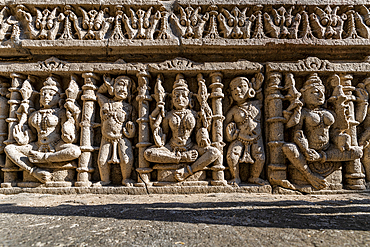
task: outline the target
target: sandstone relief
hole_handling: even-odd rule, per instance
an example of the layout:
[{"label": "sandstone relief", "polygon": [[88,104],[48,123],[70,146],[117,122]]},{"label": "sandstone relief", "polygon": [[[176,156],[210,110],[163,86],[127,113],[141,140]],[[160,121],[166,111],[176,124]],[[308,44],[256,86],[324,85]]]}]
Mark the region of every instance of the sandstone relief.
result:
[{"label": "sandstone relief", "polygon": [[370,81],[367,76],[370,66],[368,62],[336,63],[312,57],[296,62],[267,63],[265,73],[261,64],[246,61],[198,63],[182,58],[178,58],[158,63],[126,63],[122,61],[113,63],[79,63],[62,61],[56,58],[34,63],[25,63],[22,67],[12,68],[11,64],[0,64],[2,79],[1,135],[2,139],[1,161],[3,176],[2,187],[83,187],[122,186],[128,187],[159,186],[221,186],[225,187],[256,186],[271,186],[277,190],[299,191],[309,193],[320,190],[365,189],[369,178],[369,110],[368,106]]},{"label": "sandstone relief", "polygon": [[[368,80],[365,71],[353,74],[351,69],[361,67],[361,64],[337,64],[315,58],[308,58],[297,63],[281,64],[276,66],[272,63],[268,65],[268,69],[272,69],[270,74],[265,105],[269,108],[266,113],[266,119],[268,126],[268,146],[270,150],[269,179],[272,184],[276,184],[285,188],[307,192],[323,189],[365,189],[365,175],[368,169],[367,159],[364,155],[366,151],[368,108],[369,95],[367,90]],[[279,136],[278,132],[285,133]]]},{"label": "sandstone relief", "polygon": [[63,5],[48,7],[27,4],[29,5],[19,5],[1,6],[0,17],[0,40],[60,40],[102,40],[147,39],[151,40],[180,38],[187,39],[324,39],[368,39],[370,27],[369,18],[370,13],[369,6],[359,4],[354,6],[338,5],[296,5],[250,5],[241,6],[229,4],[225,5],[184,5],[180,4],[144,6],[117,5],[109,6],[93,6]]},{"label": "sandstone relief", "polygon": [[370,72],[370,6],[363,0],[352,3],[291,4],[288,0],[266,3],[259,1],[240,3],[236,1],[142,1],[134,4],[129,1],[113,1],[97,4],[83,4],[78,1],[68,4],[23,0],[0,5],[0,180],[1,188],[85,187],[99,192],[113,187],[131,191],[158,188],[176,191],[186,188],[232,191],[241,190],[283,193],[319,193],[330,190],[364,190],[370,187],[370,110],[369,106]]}]

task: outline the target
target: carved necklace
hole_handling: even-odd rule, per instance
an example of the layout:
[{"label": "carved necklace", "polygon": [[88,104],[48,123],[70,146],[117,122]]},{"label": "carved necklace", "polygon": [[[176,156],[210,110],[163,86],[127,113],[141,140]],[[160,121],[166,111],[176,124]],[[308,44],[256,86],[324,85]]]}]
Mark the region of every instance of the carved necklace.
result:
[{"label": "carved necklace", "polygon": [[[252,117],[250,113],[251,109],[251,105],[249,104],[244,103],[243,105],[237,107],[241,110],[241,111],[245,113],[245,115],[244,119],[241,123],[243,126],[248,120],[252,119]],[[243,106],[247,107],[247,108],[246,110]]]},{"label": "carved necklace", "polygon": [[53,114],[55,111],[55,109],[42,109],[38,111],[41,114],[37,114],[37,122],[39,123],[41,134],[43,134],[47,133],[49,118],[49,116]]},{"label": "carved necklace", "polygon": [[185,126],[184,121],[182,121],[184,117],[185,117],[187,113],[186,109],[182,109],[184,110],[177,110],[173,112],[174,117],[176,118],[176,122],[178,127],[178,133],[179,135],[183,135],[185,132]]}]

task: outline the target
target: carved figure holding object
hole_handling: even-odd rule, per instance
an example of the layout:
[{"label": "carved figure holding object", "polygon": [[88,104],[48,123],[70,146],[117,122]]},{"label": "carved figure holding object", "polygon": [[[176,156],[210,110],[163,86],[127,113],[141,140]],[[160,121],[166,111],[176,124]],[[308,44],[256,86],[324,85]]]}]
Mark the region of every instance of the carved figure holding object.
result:
[{"label": "carved figure holding object", "polygon": [[[305,82],[301,90],[304,104],[299,122],[294,129],[294,143],[286,143],[283,147],[283,152],[291,163],[314,189],[322,189],[326,187],[328,182],[323,178],[333,172],[335,162],[348,161],[352,161],[362,157],[362,147],[355,146],[347,150],[339,149],[337,145],[332,145],[330,141],[330,137],[335,135],[336,128],[331,128],[336,121],[335,114],[321,107],[325,104],[325,87],[317,74],[313,72]],[[329,166],[322,171],[317,167],[325,167]]]},{"label": "carved figure holding object", "polygon": [[285,99],[290,101],[290,105],[287,109],[283,111],[283,114],[287,121],[286,127],[289,128],[298,124],[301,115],[301,111],[303,104],[299,99],[301,97],[301,93],[296,89],[293,74],[290,73],[286,75],[285,88],[283,88],[289,92],[286,93],[288,93],[285,97]]},{"label": "carved figure holding object", "polygon": [[[40,103],[41,109],[34,112],[28,117],[28,125],[29,129],[23,130],[20,125],[15,126],[14,131],[14,137],[18,144],[13,144],[9,145],[5,148],[5,152],[11,161],[22,169],[29,172],[33,176],[41,182],[45,183],[50,181],[51,175],[49,171],[37,167],[38,163],[49,164],[56,162],[70,161],[79,157],[81,153],[80,148],[73,144],[64,142],[61,137],[63,131],[61,127],[67,120],[65,109],[59,107],[62,92],[57,76],[50,75],[43,84],[40,94]],[[37,141],[35,140],[37,136]]]},{"label": "carved figure holding object", "polygon": [[[172,138],[162,147],[153,146],[146,149],[144,156],[148,162],[170,164],[184,164],[184,167],[179,169],[175,172],[175,177],[178,181],[182,181],[196,172],[203,169],[218,159],[222,159],[221,153],[217,148],[210,146],[210,142],[207,129],[203,127],[198,114],[188,107],[192,106],[191,99],[191,92],[189,91],[187,82],[182,74],[178,74],[174,83],[172,93],[172,101],[174,109],[166,113],[162,123],[162,128],[167,137],[171,132]],[[191,137],[195,127],[197,144],[193,143]],[[150,120],[151,127],[155,123],[156,117],[152,112]],[[156,114],[160,114],[158,109]]]}]

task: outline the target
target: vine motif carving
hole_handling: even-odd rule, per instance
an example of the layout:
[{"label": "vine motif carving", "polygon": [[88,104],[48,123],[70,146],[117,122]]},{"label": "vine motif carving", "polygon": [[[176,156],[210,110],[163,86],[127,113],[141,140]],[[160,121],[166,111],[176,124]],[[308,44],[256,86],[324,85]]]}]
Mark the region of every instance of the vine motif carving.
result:
[{"label": "vine motif carving", "polygon": [[[80,6],[64,5],[50,7],[29,6],[19,5],[15,6],[4,6],[0,12],[0,40],[14,39],[53,40],[103,40],[110,39],[115,40],[134,39],[163,40],[176,38],[193,39],[302,39],[308,40],[325,39],[368,39],[370,35],[369,7],[364,5],[346,6],[283,6],[276,8],[270,5],[253,5],[242,7],[236,5],[184,6],[179,5],[172,10],[167,6],[149,6],[144,8],[120,5],[88,8]],[[15,13],[14,17],[9,13]]]},{"label": "vine motif carving", "polygon": [[68,62],[62,61],[57,58],[53,57],[47,59],[46,60],[41,62],[41,61],[37,63],[39,68],[42,70],[44,70],[51,71],[61,69],[67,69],[69,65],[68,66]]}]

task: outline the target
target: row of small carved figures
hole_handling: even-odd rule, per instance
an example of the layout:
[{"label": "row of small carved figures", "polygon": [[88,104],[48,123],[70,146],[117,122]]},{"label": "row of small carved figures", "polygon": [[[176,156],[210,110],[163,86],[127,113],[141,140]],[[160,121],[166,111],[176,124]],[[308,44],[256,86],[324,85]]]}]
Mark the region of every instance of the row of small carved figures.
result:
[{"label": "row of small carved figures", "polygon": [[[97,40],[110,39],[114,40],[135,39],[173,39],[177,37],[188,39],[197,39],[201,38],[212,39],[224,38],[231,39],[262,39],[266,38],[287,39],[345,39],[370,38],[370,10],[366,5],[350,6],[286,6],[276,7],[259,5],[247,7],[232,6],[225,8],[212,5],[207,7],[195,6],[177,6],[176,11],[169,10],[164,7],[135,8],[128,6],[116,6],[110,10],[108,7],[86,10],[82,7],[66,5],[65,6],[45,8],[27,7],[22,4],[15,7],[2,7],[0,13],[0,40],[10,39],[16,41],[23,39],[71,40],[75,39],[86,40]],[[80,12],[80,16],[76,15]]]}]

